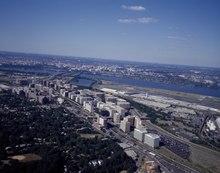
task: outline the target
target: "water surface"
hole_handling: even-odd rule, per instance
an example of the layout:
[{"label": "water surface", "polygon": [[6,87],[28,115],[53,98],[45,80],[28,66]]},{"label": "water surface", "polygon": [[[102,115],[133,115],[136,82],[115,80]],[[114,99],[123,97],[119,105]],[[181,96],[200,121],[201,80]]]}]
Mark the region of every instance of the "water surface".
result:
[{"label": "water surface", "polygon": [[213,89],[197,87],[190,86],[186,86],[170,84],[156,82],[150,81],[140,80],[136,79],[132,79],[125,77],[117,77],[100,75],[96,75],[84,73],[79,76],[98,80],[105,80],[119,83],[124,84],[142,87],[153,88],[162,89],[180,92],[193,93],[203,95],[218,97],[220,98],[220,90],[218,89]]}]

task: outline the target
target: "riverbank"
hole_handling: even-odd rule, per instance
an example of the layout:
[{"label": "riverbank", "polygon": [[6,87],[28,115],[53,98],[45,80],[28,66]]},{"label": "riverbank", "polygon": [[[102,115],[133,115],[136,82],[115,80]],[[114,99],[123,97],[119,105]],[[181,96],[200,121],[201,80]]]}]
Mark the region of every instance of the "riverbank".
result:
[{"label": "riverbank", "polygon": [[86,73],[83,73],[79,76],[82,77],[87,78],[95,80],[102,80],[109,81],[125,85],[129,85],[131,86],[148,88],[159,89],[171,91],[196,94],[207,96],[217,97],[220,98],[220,90],[216,89],[203,88],[199,87],[188,86],[176,85],[161,83],[157,82],[147,81],[135,79],[116,77],[111,76],[95,75]]},{"label": "riverbank", "polygon": [[144,93],[150,94],[151,95],[155,95],[173,98],[174,99],[192,103],[194,103],[205,106],[212,107],[218,109],[220,109],[220,98],[210,96],[206,96],[197,94],[188,93],[173,91],[161,89],[151,88],[142,87],[134,86],[123,84],[118,83],[109,81],[102,80],[101,83],[102,84],[94,85],[94,87],[99,89],[104,88],[109,88],[126,92],[131,93],[139,92]]}]

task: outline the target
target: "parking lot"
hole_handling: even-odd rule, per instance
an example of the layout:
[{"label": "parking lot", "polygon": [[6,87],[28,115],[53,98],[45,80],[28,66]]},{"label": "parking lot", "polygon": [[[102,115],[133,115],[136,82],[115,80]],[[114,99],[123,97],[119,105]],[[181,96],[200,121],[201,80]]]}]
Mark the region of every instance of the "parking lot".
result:
[{"label": "parking lot", "polygon": [[174,139],[167,136],[163,136],[165,135],[161,136],[161,143],[168,149],[179,156],[184,159],[188,159],[188,158],[190,154],[190,150],[188,145],[178,141]]}]

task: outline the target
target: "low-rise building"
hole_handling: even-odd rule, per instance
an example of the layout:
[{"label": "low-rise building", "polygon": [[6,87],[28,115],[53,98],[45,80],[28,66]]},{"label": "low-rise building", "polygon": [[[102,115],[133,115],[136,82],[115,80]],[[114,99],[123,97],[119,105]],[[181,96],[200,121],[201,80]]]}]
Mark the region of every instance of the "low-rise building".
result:
[{"label": "low-rise building", "polygon": [[57,98],[58,103],[61,104],[64,102],[64,99],[59,97],[60,98]]},{"label": "low-rise building", "polygon": [[130,107],[130,103],[126,101],[117,101],[117,105],[125,109],[129,109]]},{"label": "low-rise building", "polygon": [[143,165],[139,168],[138,173],[147,173],[145,172],[150,173],[161,173],[161,171],[158,165],[153,161],[145,161]]},{"label": "low-rise building", "polygon": [[43,89],[43,85],[39,84],[35,84],[35,89],[39,91]]},{"label": "low-rise building", "polygon": [[115,97],[110,95],[106,95],[105,99],[106,101],[107,102],[111,102],[116,103],[117,101],[117,97]]},{"label": "low-rise building", "polygon": [[206,124],[208,128],[208,130],[213,131],[215,131],[216,130],[216,126],[214,122],[215,121],[209,120]]},{"label": "low-rise building", "polygon": [[66,90],[65,88],[60,88],[60,93],[63,97],[63,95]]}]

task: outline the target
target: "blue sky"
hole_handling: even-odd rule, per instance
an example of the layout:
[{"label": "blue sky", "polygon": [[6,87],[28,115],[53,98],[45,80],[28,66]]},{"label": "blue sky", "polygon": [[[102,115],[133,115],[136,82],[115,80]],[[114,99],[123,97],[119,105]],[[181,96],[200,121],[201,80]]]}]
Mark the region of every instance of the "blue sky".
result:
[{"label": "blue sky", "polygon": [[137,61],[178,64],[220,67],[220,0],[0,0],[0,50],[5,51],[13,51],[35,53],[41,53],[76,56]]}]

